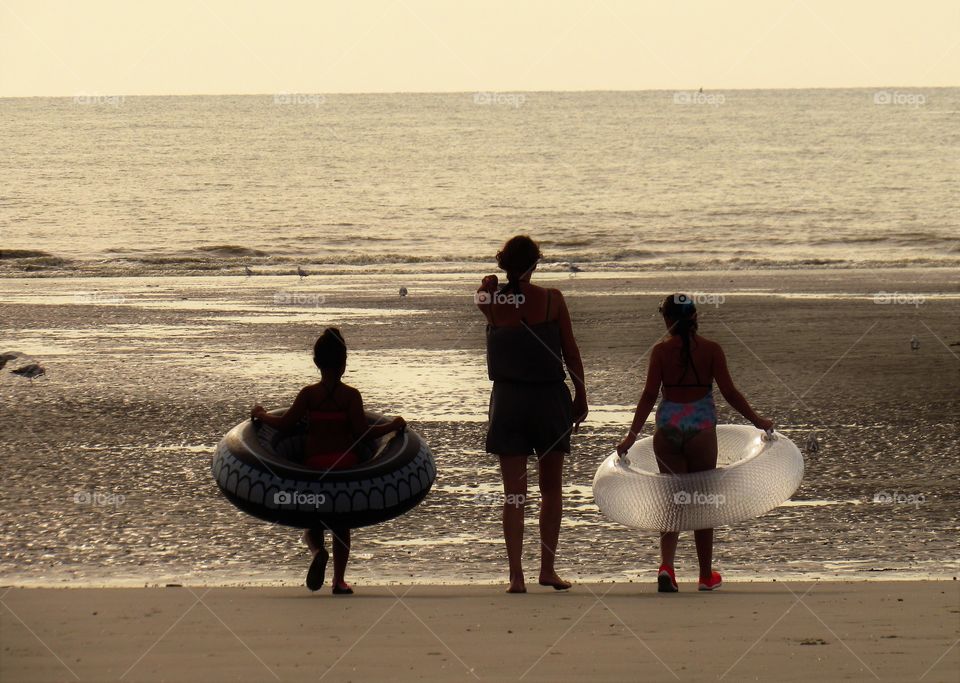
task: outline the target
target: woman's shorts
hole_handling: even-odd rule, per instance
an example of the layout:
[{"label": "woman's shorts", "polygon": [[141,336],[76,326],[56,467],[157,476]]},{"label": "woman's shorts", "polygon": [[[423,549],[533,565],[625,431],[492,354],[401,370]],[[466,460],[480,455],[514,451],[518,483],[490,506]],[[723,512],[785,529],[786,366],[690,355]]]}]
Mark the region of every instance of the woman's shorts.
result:
[{"label": "woman's shorts", "polygon": [[489,405],[489,423],[486,441],[486,452],[498,455],[544,455],[550,452],[570,453],[570,435],[573,423],[573,409],[570,391],[565,383],[528,384],[500,382],[494,382]]}]

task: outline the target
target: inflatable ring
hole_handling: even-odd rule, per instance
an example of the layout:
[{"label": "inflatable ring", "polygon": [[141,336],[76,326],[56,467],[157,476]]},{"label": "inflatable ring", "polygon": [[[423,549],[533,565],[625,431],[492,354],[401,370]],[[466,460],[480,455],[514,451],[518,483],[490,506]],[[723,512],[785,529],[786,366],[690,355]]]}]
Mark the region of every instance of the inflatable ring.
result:
[{"label": "inflatable ring", "polygon": [[[265,521],[301,528],[313,528],[332,525],[350,528],[368,526],[389,520],[410,510],[424,499],[436,478],[436,467],[432,452],[417,433],[409,429],[374,442],[375,450],[370,458],[358,466],[350,469],[316,470],[304,467],[296,461],[303,452],[305,433],[303,425],[289,432],[279,432],[266,425],[248,420],[232,428],[218,444],[211,463],[212,474],[224,496],[243,511]],[[368,421],[372,424],[383,421],[384,417],[367,411]]]},{"label": "inflatable ring", "polygon": [[661,532],[704,529],[731,524],[763,514],[783,503],[797,490],[803,477],[804,463],[799,449],[787,438],[777,433],[771,439],[753,427],[738,425],[718,425],[717,430],[718,452],[717,469],[677,475],[660,474],[654,453],[652,436],[637,441],[622,460],[615,451],[598,467],[593,484],[594,498],[602,513],[612,520],[630,527]]}]

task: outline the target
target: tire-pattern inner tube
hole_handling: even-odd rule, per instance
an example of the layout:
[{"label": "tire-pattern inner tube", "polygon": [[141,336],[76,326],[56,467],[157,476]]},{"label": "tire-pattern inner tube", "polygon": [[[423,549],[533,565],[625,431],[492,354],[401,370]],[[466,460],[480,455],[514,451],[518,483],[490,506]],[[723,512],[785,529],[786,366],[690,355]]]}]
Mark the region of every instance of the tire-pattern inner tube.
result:
[{"label": "tire-pattern inner tube", "polygon": [[[356,528],[384,522],[410,511],[425,498],[436,478],[436,467],[433,454],[419,434],[410,429],[360,444],[357,451],[367,450],[363,463],[350,469],[316,470],[299,465],[304,449],[306,428],[304,423],[289,432],[280,432],[264,424],[247,420],[235,426],[220,441],[213,456],[211,466],[212,474],[224,496],[242,511],[265,521],[299,528],[338,527]],[[366,412],[369,424],[381,423],[386,419],[377,413]]]},{"label": "tire-pattern inner tube", "polygon": [[766,513],[789,499],[798,489],[803,477],[804,463],[801,452],[792,441],[777,432],[770,440],[757,428],[740,425],[719,425],[717,429],[718,459],[717,469],[676,475],[660,473],[653,448],[653,437],[637,440],[622,460],[615,451],[598,467],[593,484],[594,497],[602,513],[612,520],[630,527],[660,532],[704,529],[733,524]]}]

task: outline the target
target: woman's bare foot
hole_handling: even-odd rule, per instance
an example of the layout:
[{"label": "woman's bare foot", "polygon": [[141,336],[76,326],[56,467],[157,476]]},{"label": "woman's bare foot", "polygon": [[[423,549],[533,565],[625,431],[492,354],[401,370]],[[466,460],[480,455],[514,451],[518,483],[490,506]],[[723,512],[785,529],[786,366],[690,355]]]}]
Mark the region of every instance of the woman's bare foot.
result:
[{"label": "woman's bare foot", "polygon": [[509,593],[526,593],[525,581],[522,574],[515,575],[511,574],[510,579],[510,584],[506,592]]},{"label": "woman's bare foot", "polygon": [[572,583],[561,579],[555,572],[550,574],[542,574],[538,581],[539,585],[551,587],[558,591],[571,589]]}]

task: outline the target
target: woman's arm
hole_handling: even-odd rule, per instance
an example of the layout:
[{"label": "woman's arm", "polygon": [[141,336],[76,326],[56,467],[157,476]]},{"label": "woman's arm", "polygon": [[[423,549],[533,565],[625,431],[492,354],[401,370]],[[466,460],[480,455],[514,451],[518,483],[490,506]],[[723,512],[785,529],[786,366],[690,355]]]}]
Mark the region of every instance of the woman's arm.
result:
[{"label": "woman's arm", "polygon": [[572,322],[565,299],[559,290],[553,290],[559,299],[558,320],[560,327],[563,358],[575,388],[574,407],[574,432],[586,418],[589,411],[585,385],[583,364],[578,345],[573,332]]},{"label": "woman's arm", "polygon": [[497,291],[498,283],[498,279],[496,275],[488,275],[483,278],[481,285],[475,296],[475,302],[478,308],[484,315],[488,321],[492,323],[492,310],[493,296]]},{"label": "woman's arm", "polygon": [[657,344],[652,351],[648,365],[648,370],[644,389],[638,402],[634,418],[628,433],[617,447],[618,455],[624,455],[635,442],[656,402],[657,397],[662,381],[660,356],[662,351],[661,345]]},{"label": "woman's arm", "polygon": [[759,429],[768,430],[774,425],[772,421],[757,414],[746,399],[735,386],[728,370],[725,355],[720,345],[714,343],[713,362],[714,375],[720,392],[730,405]]},{"label": "woman's arm", "polygon": [[287,431],[296,426],[298,422],[302,419],[307,409],[307,388],[305,387],[298,394],[294,402],[282,416],[276,416],[270,415],[261,405],[256,405],[251,411],[251,418],[258,420],[280,431]]}]

